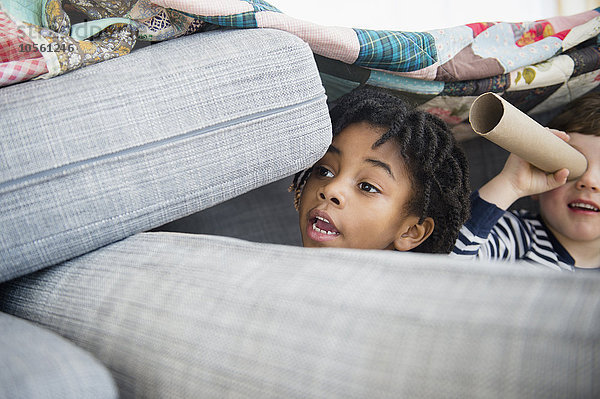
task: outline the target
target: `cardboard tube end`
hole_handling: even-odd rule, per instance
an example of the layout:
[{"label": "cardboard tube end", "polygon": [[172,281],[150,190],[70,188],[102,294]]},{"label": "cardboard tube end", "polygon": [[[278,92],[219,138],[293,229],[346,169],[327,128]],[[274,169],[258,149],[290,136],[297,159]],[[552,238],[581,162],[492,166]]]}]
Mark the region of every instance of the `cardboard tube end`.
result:
[{"label": "cardboard tube end", "polygon": [[470,121],[474,131],[508,151],[515,154],[545,172],[553,173],[562,168],[568,168],[570,172],[569,179],[575,179],[584,174],[587,167],[587,161],[584,155],[543,127],[524,113],[496,94],[489,92],[478,96],[470,108]]},{"label": "cardboard tube end", "polygon": [[498,125],[504,114],[504,106],[499,96],[494,93],[489,92],[481,95],[475,99],[470,109],[469,116],[469,120],[474,131],[480,135],[484,135],[490,132]]}]

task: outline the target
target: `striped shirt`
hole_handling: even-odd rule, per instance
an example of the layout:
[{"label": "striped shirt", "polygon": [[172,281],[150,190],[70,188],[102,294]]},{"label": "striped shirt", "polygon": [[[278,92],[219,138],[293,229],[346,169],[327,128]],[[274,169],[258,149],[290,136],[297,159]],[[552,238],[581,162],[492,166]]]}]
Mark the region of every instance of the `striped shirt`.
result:
[{"label": "striped shirt", "polygon": [[460,230],[452,255],[463,258],[480,259],[493,259],[511,261],[525,261],[532,264],[546,266],[556,270],[567,271],[574,271],[574,259],[546,227],[542,218],[527,211],[505,211],[481,198],[476,191],[471,197],[471,217]]}]

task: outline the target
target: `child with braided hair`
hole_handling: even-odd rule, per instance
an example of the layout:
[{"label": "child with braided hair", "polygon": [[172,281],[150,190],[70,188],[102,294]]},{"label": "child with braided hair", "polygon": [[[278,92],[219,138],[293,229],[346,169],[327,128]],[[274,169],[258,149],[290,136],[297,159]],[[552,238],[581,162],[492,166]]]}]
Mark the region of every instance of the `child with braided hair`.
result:
[{"label": "child with braided hair", "polygon": [[467,162],[448,127],[437,117],[411,108],[400,98],[381,89],[363,87],[355,90],[340,99],[330,112],[333,129],[333,140],[325,155],[311,168],[296,175],[290,189],[295,191],[295,204],[298,211],[303,244],[306,247],[334,247],[384,249],[433,253],[449,253],[452,249],[460,228],[469,216],[469,191]]}]

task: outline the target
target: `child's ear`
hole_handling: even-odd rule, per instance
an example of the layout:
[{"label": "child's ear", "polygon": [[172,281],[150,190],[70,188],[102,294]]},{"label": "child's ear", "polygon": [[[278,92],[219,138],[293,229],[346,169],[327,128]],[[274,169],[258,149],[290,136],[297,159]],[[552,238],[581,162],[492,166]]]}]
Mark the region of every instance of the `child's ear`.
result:
[{"label": "child's ear", "polygon": [[432,234],[435,224],[432,218],[428,217],[420,224],[418,224],[418,218],[414,217],[414,223],[409,224],[407,229],[405,224],[403,228],[402,228],[394,242],[395,249],[399,251],[408,251],[418,246]]}]

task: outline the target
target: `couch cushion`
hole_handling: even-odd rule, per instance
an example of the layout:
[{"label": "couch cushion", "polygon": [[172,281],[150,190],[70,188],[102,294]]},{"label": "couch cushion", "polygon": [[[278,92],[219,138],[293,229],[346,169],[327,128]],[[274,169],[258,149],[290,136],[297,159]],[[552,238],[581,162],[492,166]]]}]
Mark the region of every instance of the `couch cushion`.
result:
[{"label": "couch cushion", "polygon": [[118,397],[116,387],[109,371],[91,355],[59,336],[32,323],[4,313],[0,313],[0,398],[21,399],[52,399],[56,398],[67,399],[113,399]]},{"label": "couch cushion", "polygon": [[276,30],[226,30],[199,34],[157,44],[135,51],[129,55],[95,65],[49,80],[22,83],[0,90],[0,257],[0,282],[73,257],[107,244],[203,209],[288,175],[313,163],[324,153],[330,141],[330,123],[324,93],[312,53],[307,45],[295,36]]},{"label": "couch cushion", "polygon": [[300,246],[302,244],[298,213],[294,207],[294,194],[289,192],[288,189],[293,180],[293,175],[266,185],[202,211],[159,227],[154,231],[165,231],[215,235],[231,237],[257,242]]},{"label": "couch cushion", "polygon": [[600,276],[543,271],[523,265],[463,263],[445,256],[410,254],[387,251],[313,249],[247,242],[229,238],[168,233],[142,233],[68,262],[0,285],[0,309],[35,321],[71,339],[95,355],[112,370],[122,397],[351,398],[380,397],[454,398],[595,397],[600,393],[599,365],[600,345]]}]

